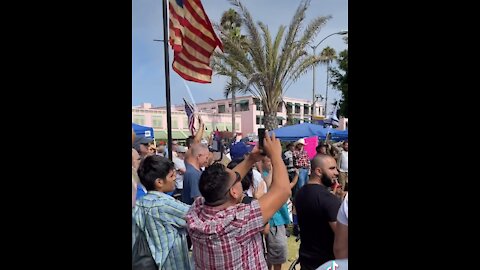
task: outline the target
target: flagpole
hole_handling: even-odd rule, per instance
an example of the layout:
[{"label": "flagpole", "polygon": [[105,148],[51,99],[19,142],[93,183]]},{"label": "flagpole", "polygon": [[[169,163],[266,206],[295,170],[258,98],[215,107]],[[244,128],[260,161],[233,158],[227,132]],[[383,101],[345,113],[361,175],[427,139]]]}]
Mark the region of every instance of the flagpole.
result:
[{"label": "flagpole", "polygon": [[168,150],[168,157],[171,161],[173,157],[172,154],[172,135],[171,116],[170,87],[169,64],[169,55],[168,46],[169,42],[168,35],[168,31],[167,8],[167,0],[163,0],[163,35],[164,53],[165,75],[166,98],[167,120],[167,132],[168,144],[167,142]]}]

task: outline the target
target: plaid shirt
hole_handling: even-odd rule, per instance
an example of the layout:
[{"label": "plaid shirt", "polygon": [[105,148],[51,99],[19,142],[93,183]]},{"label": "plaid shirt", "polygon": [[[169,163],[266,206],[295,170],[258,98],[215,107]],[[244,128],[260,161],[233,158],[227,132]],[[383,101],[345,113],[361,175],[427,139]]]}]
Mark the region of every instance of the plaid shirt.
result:
[{"label": "plaid shirt", "polygon": [[301,168],[306,168],[310,170],[310,161],[307,152],[303,150],[301,152],[297,150],[296,149],[293,153],[294,159],[296,162],[295,166]]},{"label": "plaid shirt", "polygon": [[254,200],[249,204],[245,204],[241,203],[222,210],[215,209],[204,204],[204,198],[202,197],[196,199],[186,216],[189,234],[192,240],[195,265],[197,269],[236,269],[240,270],[257,269],[267,269],[263,248],[261,234],[264,224],[258,201]]},{"label": "plaid shirt", "polygon": [[[189,253],[186,237],[186,222],[184,217],[190,206],[185,204],[162,192],[154,191],[149,191],[146,195],[136,202],[136,206],[133,210],[133,218],[138,227],[142,229],[145,227],[145,234],[153,257],[160,269],[171,269],[186,270],[194,269]],[[137,231],[134,230],[132,239],[136,239],[136,235]]]}]

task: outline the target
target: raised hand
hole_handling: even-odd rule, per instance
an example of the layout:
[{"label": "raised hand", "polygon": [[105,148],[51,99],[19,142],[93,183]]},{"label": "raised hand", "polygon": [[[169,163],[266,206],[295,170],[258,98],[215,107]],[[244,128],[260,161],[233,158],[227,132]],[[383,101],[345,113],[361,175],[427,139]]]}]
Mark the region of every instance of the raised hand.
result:
[{"label": "raised hand", "polygon": [[271,137],[270,134],[269,136],[268,131],[265,131],[264,148],[264,150],[269,158],[272,159],[277,157],[281,158],[282,152],[281,144],[279,138],[278,140],[273,132]]}]

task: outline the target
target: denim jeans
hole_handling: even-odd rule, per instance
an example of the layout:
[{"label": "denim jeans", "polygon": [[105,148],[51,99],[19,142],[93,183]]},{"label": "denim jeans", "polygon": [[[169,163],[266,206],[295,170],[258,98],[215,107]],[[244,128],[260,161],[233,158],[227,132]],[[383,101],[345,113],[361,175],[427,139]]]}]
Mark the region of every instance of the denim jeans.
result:
[{"label": "denim jeans", "polygon": [[298,191],[308,180],[308,173],[309,171],[310,170],[301,168],[300,170],[299,168],[299,177],[298,181],[296,185],[296,191]]}]

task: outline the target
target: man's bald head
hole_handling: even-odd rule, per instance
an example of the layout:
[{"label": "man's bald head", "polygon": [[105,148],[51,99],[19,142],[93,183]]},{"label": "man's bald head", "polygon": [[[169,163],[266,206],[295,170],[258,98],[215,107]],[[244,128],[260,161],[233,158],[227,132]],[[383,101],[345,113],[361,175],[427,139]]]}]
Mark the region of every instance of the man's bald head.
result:
[{"label": "man's bald head", "polygon": [[311,174],[310,181],[316,181],[322,185],[327,187],[331,187],[337,180],[339,174],[336,165],[336,161],[333,157],[326,155],[321,154],[317,154],[311,162],[311,170],[312,168]]},{"label": "man's bald head", "polygon": [[324,163],[325,165],[328,160],[332,160],[336,161],[331,156],[322,154],[318,154],[312,159],[311,164],[311,171],[314,172],[317,168],[321,168],[324,167]]},{"label": "man's bald head", "polygon": [[209,151],[207,146],[203,144],[198,143],[196,144],[191,145],[191,152],[194,157],[198,155],[199,154],[204,154],[204,153]]}]

